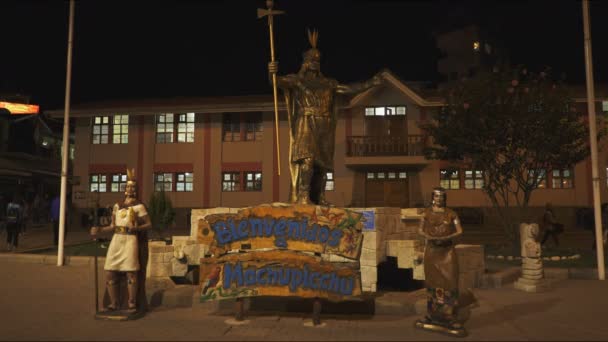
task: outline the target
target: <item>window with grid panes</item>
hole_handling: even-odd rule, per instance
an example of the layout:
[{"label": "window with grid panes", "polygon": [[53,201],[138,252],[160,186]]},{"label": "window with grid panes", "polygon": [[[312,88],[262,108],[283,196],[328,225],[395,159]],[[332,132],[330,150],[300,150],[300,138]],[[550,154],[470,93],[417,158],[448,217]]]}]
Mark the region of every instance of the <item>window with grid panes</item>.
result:
[{"label": "window with grid panes", "polygon": [[122,174],[118,173],[120,174],[112,174],[111,177],[111,187],[110,191],[113,192],[121,192],[125,191],[126,187],[127,176],[126,174]]},{"label": "window with grid panes", "polygon": [[193,173],[187,173],[189,172],[185,173],[177,173],[176,176],[176,191],[181,192],[189,192],[193,191]]},{"label": "window with grid panes", "polygon": [[454,169],[441,169],[440,172],[440,186],[446,189],[460,189],[460,186],[459,171]]},{"label": "window with grid panes", "polygon": [[107,179],[105,174],[93,174],[91,175],[90,176],[90,191],[93,192],[107,192]]},{"label": "window with grid panes", "polygon": [[238,172],[226,172],[222,173],[222,191],[228,192],[235,191],[240,191],[240,173]]},{"label": "window with grid panes", "polygon": [[124,144],[128,143],[128,138],[129,116],[127,115],[113,115],[113,126],[112,130],[113,142],[115,144]]},{"label": "window with grid panes", "polygon": [[335,186],[333,172],[328,172],[326,173],[326,177],[325,190],[327,191],[331,191],[335,190]]},{"label": "window with grid panes", "polygon": [[[547,173],[545,169],[538,169],[536,172],[537,183],[536,187],[539,188],[546,188],[547,186]],[[529,169],[528,174],[528,182],[531,183],[533,182],[533,176],[534,178],[533,171]]]},{"label": "window with grid panes", "polygon": [[572,173],[570,169],[564,169],[562,170],[552,170],[552,187],[556,189],[563,188],[573,188],[573,177]]},{"label": "window with grid panes", "polygon": [[402,115],[406,115],[406,106],[380,106],[378,107],[365,107],[365,116],[385,116]]},{"label": "window with grid panes", "polygon": [[157,115],[156,134],[156,143],[173,143],[174,125],[174,114],[168,113],[166,114],[161,114]]},{"label": "window with grid panes", "polygon": [[225,113],[223,120],[223,141],[241,141],[240,117],[240,113]]},{"label": "window with grid panes", "polygon": [[482,189],[484,185],[484,182],[483,171],[479,170],[465,170],[465,189]]},{"label": "window with grid panes", "polygon": [[183,114],[177,114],[178,121],[177,126],[177,142],[194,142],[195,115],[195,113],[185,113]]},{"label": "window with grid panes", "polygon": [[154,178],[155,188],[154,186],[155,191],[162,191],[169,192],[173,191],[173,174],[171,173],[156,173]]},{"label": "window with grid panes", "polygon": [[263,130],[262,113],[247,113],[246,116],[246,123],[245,125],[246,129],[245,136],[245,140],[250,141],[257,141],[262,140],[263,134]]},{"label": "window with grid panes", "polygon": [[245,185],[245,191],[261,191],[262,189],[262,173],[260,172],[244,172],[245,180],[246,180]]},{"label": "window with grid panes", "polygon": [[110,116],[94,116],[93,121],[93,125],[92,144],[109,144],[109,124]]}]

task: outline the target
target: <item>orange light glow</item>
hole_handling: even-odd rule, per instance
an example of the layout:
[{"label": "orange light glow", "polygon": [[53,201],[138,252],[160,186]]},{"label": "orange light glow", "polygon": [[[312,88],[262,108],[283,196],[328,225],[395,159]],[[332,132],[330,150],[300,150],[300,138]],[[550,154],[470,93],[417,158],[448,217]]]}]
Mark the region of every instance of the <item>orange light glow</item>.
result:
[{"label": "orange light glow", "polygon": [[0,101],[0,108],[4,108],[8,110],[9,111],[11,115],[39,114],[39,106],[37,105],[33,105],[17,103],[5,102]]}]

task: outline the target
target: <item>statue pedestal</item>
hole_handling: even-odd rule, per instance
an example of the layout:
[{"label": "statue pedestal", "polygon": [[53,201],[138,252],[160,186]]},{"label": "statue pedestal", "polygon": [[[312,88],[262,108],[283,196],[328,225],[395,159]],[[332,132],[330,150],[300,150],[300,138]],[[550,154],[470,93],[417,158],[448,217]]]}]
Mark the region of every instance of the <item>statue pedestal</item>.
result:
[{"label": "statue pedestal", "polygon": [[517,280],[514,284],[514,288],[527,292],[540,292],[545,291],[549,288],[548,283],[545,279],[541,279],[535,280],[527,279],[522,277]]},{"label": "statue pedestal", "polygon": [[522,261],[522,275],[514,284],[515,288],[523,291],[530,292],[539,292],[544,291],[548,289],[548,283],[544,277],[542,262],[540,258],[528,258],[524,257]]}]

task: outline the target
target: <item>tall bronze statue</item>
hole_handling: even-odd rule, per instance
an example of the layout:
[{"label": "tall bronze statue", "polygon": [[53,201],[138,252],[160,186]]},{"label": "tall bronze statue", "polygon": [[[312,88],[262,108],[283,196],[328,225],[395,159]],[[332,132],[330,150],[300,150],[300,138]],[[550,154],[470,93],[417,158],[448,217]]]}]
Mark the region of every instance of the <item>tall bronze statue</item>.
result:
[{"label": "tall bronze statue", "polygon": [[432,205],[424,211],[418,233],[427,240],[423,258],[425,278],[425,285],[427,289],[427,315],[424,319],[416,321],[416,327],[462,337],[468,335],[463,325],[467,318],[461,311],[468,310],[472,304],[476,303],[475,296],[467,289],[461,294],[459,288],[459,267],[453,239],[462,234],[463,230],[458,217],[454,211],[446,207],[447,196],[444,188],[434,188],[432,195]]},{"label": "tall bronze statue", "polygon": [[[333,171],[333,161],[337,115],[336,94],[356,94],[382,83],[381,76],[376,76],[366,82],[347,85],[341,84],[335,80],[324,76],[320,69],[321,52],[317,49],[318,37],[318,31],[308,32],[308,37],[311,48],[303,54],[303,63],[298,73],[277,77],[278,86],[283,90],[286,101],[290,131],[290,147],[289,156],[291,179],[291,187],[289,199],[291,203],[328,205],[325,196],[326,173]],[[270,62],[269,67],[270,74],[276,74],[278,67],[278,62]]]},{"label": "tall bronze statue", "polygon": [[145,274],[148,252],[147,230],[151,227],[151,222],[144,204],[137,200],[135,175],[134,170],[127,170],[128,179],[125,188],[125,200],[121,203],[116,203],[113,207],[112,216],[110,225],[102,227],[92,227],[90,232],[94,237],[100,232],[114,232],[113,236],[108,248],[104,269],[106,273],[106,288],[110,303],[105,308],[105,312],[112,312],[121,311],[119,300],[120,295],[119,282],[120,273],[126,273],[127,281],[128,302],[126,314],[144,313],[147,305],[145,293]]}]

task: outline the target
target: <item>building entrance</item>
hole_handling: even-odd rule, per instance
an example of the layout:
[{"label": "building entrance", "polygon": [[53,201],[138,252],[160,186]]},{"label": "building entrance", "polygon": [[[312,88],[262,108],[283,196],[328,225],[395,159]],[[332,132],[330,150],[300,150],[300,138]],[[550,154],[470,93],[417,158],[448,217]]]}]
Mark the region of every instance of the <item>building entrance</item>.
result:
[{"label": "building entrance", "polygon": [[406,208],[409,204],[409,197],[407,173],[403,171],[389,171],[385,172],[366,172],[366,187],[365,191],[366,195],[366,207],[393,207]]}]

